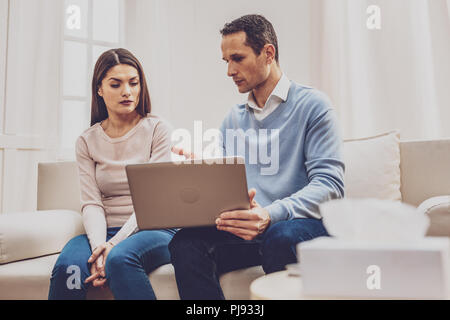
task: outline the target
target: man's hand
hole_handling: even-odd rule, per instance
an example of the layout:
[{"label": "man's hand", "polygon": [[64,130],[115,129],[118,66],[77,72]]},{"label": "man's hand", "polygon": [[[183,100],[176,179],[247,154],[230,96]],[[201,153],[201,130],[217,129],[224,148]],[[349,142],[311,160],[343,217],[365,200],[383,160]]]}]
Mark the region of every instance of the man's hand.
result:
[{"label": "man's hand", "polygon": [[190,159],[198,159],[198,157],[192,152],[190,152],[181,148],[173,146],[171,149],[171,151],[175,154],[182,156],[184,156],[187,160]]},{"label": "man's hand", "polygon": [[88,260],[88,263],[92,263],[91,268],[91,275],[85,281],[86,284],[92,281],[93,287],[98,287],[102,286],[106,283],[106,279],[105,266],[107,257],[113,246],[110,242],[106,242],[98,246],[97,246]]},{"label": "man's hand", "polygon": [[270,219],[269,212],[265,209],[259,206],[254,199],[256,192],[255,188],[249,191],[250,203],[251,210],[238,210],[223,212],[216,221],[217,229],[220,230],[229,232],[245,240],[252,240],[264,232],[270,224]]}]

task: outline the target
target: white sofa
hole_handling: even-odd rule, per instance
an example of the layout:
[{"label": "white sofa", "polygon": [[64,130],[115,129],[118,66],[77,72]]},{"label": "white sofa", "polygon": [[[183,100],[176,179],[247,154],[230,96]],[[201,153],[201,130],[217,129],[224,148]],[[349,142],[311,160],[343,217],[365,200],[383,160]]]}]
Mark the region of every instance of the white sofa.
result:
[{"label": "white sofa", "polygon": [[[54,163],[39,163],[38,168],[38,189],[37,212],[0,214],[0,299],[47,299],[51,271],[60,251],[68,240],[84,231],[79,210],[79,185],[76,164],[72,162],[58,162]],[[448,140],[420,141],[400,141],[398,146],[400,164],[399,173],[399,188],[403,202],[417,206],[427,199],[443,195],[450,195],[450,139]],[[263,274],[262,267],[254,267],[227,273],[220,278],[226,299],[249,299],[249,286],[252,281]],[[168,264],[159,268],[149,275],[152,284],[158,299],[179,299],[172,265]],[[450,212],[448,203],[443,204],[432,201],[426,211],[430,214],[431,224],[428,234],[435,236],[450,236]],[[113,297],[109,290],[92,288],[88,292],[88,299],[108,299]],[[353,159],[352,163],[360,161],[365,159]],[[365,197],[373,197],[370,193]],[[351,170],[355,174],[361,175]]]}]

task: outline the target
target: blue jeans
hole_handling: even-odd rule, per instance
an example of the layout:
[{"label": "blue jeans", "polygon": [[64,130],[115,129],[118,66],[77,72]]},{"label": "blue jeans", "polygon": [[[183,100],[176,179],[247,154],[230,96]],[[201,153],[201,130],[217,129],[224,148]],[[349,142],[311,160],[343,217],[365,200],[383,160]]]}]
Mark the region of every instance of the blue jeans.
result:
[{"label": "blue jeans", "polygon": [[220,285],[219,278],[223,273],[252,266],[261,265],[266,273],[270,273],[283,270],[286,264],[297,263],[296,247],[298,243],[322,236],[329,236],[321,220],[315,219],[296,219],[276,223],[268,228],[264,234],[251,241],[244,240],[228,232],[218,230],[214,227],[188,228],[182,229],[175,235],[169,245],[172,263],[174,267],[179,293],[181,299],[198,300],[225,299]]},{"label": "blue jeans", "polygon": [[[157,299],[148,278],[148,274],[160,266],[171,262],[168,245],[176,231],[168,228],[167,230],[144,230],[134,234],[113,247],[107,257],[105,268],[107,283],[116,299]],[[83,234],[73,238],[66,244],[58,258],[53,270],[50,282],[49,299],[62,299],[66,300],[73,299],[79,300],[86,299],[87,288],[92,284],[84,284],[85,279],[90,275],[90,265],[87,261],[92,253],[87,236]],[[107,240],[111,239],[121,228],[107,228]],[[79,271],[80,279],[74,281],[74,267]]]}]

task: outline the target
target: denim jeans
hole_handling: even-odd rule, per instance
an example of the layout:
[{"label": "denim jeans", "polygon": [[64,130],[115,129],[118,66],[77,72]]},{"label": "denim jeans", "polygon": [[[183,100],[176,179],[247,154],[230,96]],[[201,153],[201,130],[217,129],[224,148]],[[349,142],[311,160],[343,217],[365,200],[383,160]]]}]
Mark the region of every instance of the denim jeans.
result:
[{"label": "denim jeans", "polygon": [[298,243],[322,236],[329,236],[321,220],[315,219],[296,219],[276,223],[268,228],[265,233],[250,241],[244,240],[228,232],[218,230],[214,227],[188,228],[182,229],[175,235],[169,245],[172,263],[174,267],[179,293],[181,299],[198,300],[225,299],[220,285],[219,278],[222,274],[230,271],[253,266],[261,265],[266,273],[270,273],[283,270],[285,265],[297,262],[296,247]]},{"label": "denim jeans", "polygon": [[[107,283],[116,299],[156,299],[155,295],[147,275],[160,266],[171,262],[168,245],[176,231],[168,228],[167,230],[143,230],[134,234],[113,247],[107,257],[105,268]],[[86,298],[87,289],[92,284],[84,284],[85,279],[90,276],[90,265],[87,261],[92,253],[87,236],[83,234],[73,238],[65,245],[54,266],[50,282],[49,299],[72,299],[81,300]],[[111,239],[121,228],[107,228],[107,240]],[[78,282],[73,280],[74,266],[79,272],[80,278]],[[71,284],[78,283],[78,286]]]}]

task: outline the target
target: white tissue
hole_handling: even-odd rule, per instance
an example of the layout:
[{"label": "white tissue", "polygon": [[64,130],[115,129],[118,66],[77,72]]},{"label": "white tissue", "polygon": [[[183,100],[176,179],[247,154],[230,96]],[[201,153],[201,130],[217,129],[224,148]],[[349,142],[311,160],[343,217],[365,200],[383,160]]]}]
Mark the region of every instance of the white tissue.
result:
[{"label": "white tissue", "polygon": [[352,241],[362,243],[388,243],[409,242],[423,239],[429,227],[429,217],[414,207],[397,201],[392,201],[372,199],[343,199],[326,202],[320,205],[319,209],[322,216],[324,225],[330,235],[342,240]]}]

